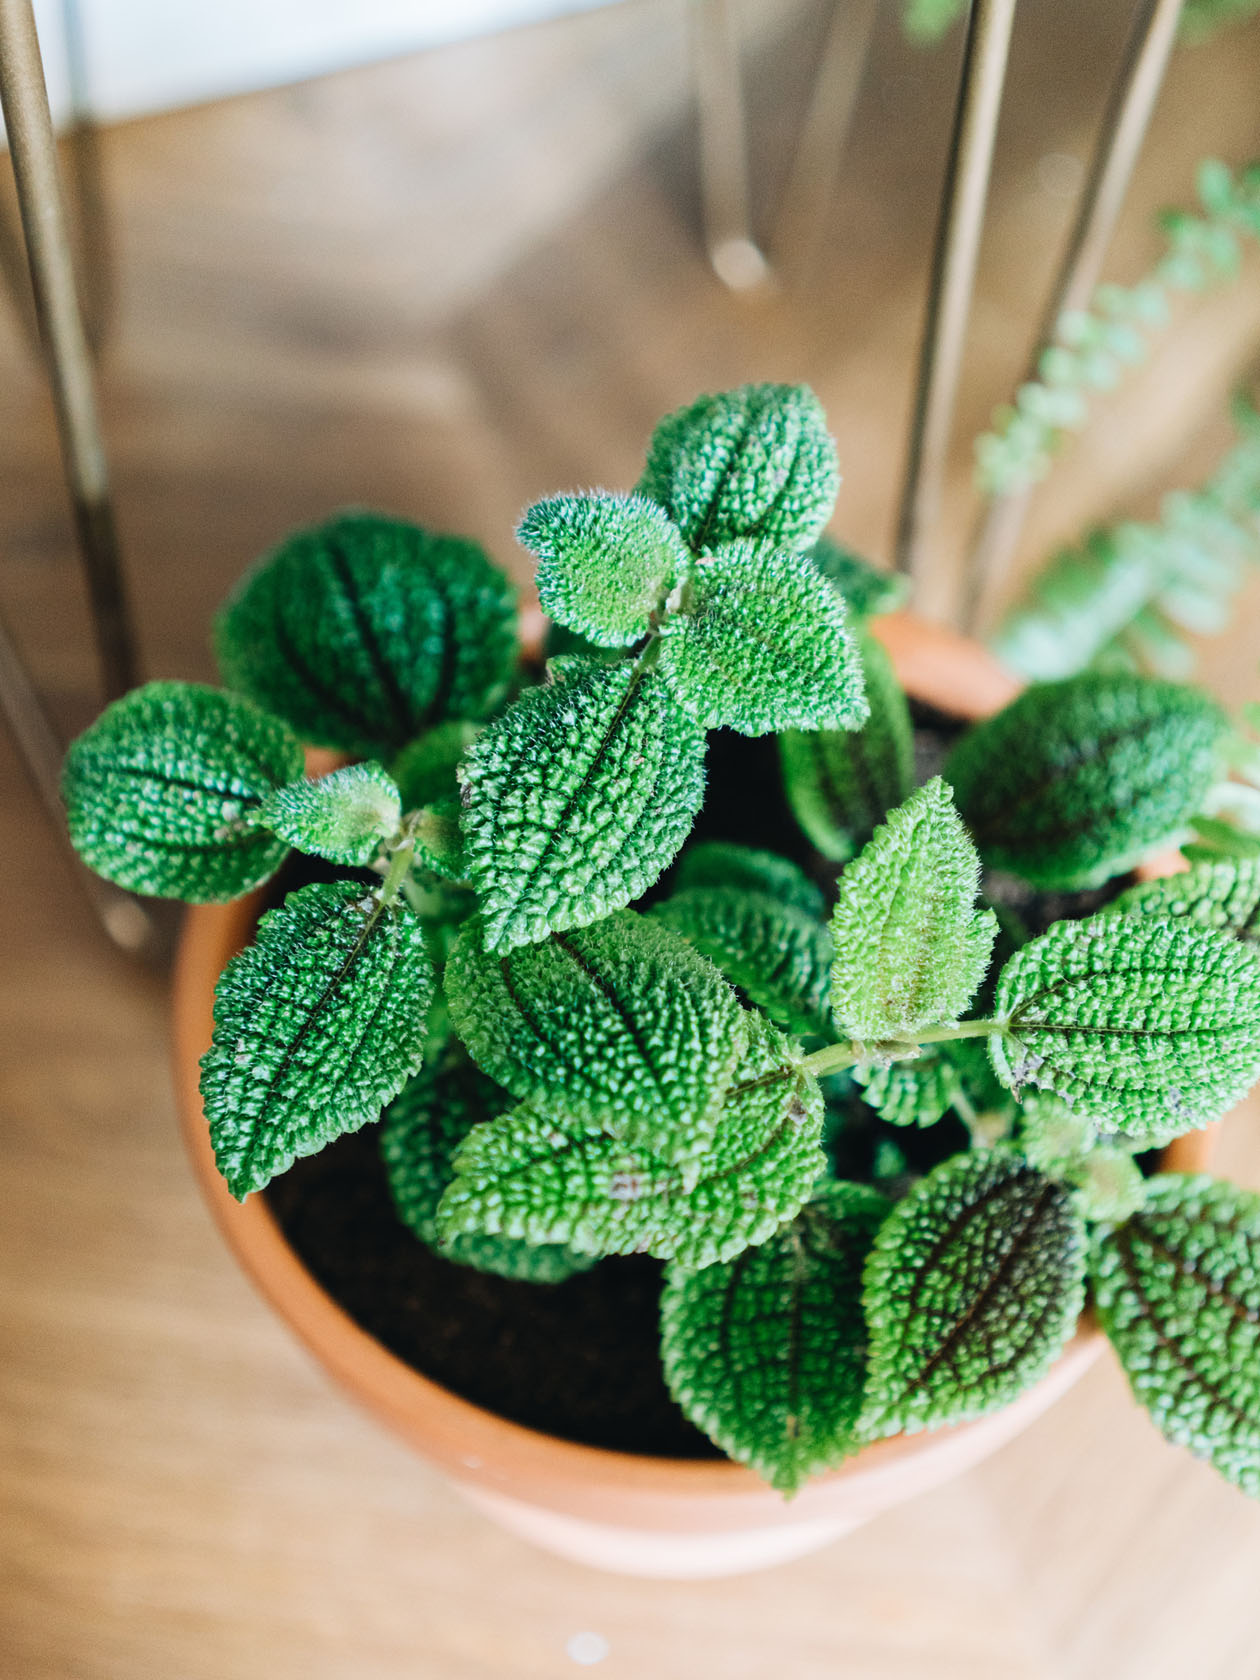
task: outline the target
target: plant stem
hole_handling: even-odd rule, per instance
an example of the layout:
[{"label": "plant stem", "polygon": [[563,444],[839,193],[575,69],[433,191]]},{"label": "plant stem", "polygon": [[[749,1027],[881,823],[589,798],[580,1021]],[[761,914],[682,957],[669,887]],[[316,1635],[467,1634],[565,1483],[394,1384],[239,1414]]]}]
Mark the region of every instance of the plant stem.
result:
[{"label": "plant stem", "polygon": [[826,1046],[806,1057],[801,1065],[807,1071],[819,1076],[835,1072],[869,1059],[892,1060],[905,1059],[923,1045],[976,1037],[986,1037],[1007,1031],[1007,1022],[1000,1020],[980,1020],[923,1029],[912,1038],[896,1038],[869,1045],[846,1040]]},{"label": "plant stem", "polygon": [[391,904],[398,895],[408,874],[414,855],[414,838],[408,833],[391,855],[389,865],[380,890],[380,904],[382,908]]}]

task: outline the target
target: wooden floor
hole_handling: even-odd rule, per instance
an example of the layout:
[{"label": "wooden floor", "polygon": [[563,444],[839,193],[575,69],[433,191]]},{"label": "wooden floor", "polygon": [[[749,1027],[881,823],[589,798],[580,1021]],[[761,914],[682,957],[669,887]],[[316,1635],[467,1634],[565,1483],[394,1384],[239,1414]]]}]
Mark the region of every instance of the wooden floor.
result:
[{"label": "wooden floor", "polygon": [[[0,1674],[18,1680],[538,1680],[573,1673],[572,1635],[600,1633],[609,1680],[948,1680],[1255,1680],[1260,1674],[1260,1510],[1158,1440],[1108,1363],[990,1465],[808,1560],[738,1583],[664,1587],[603,1577],[541,1556],[496,1530],[331,1389],[234,1271],[195,1196],[176,1141],[164,1048],[164,981],[106,946],[0,732]],[[526,500],[558,486],[632,483],[653,418],[697,391],[754,377],[810,378],[828,403],[846,472],[835,531],[879,555],[887,548],[954,47],[924,59],[881,30],[817,272],[757,304],[721,292],[697,253],[693,134],[685,108],[682,0],[639,0],[565,22],[115,130],[106,144],[118,251],[119,308],[102,385],[148,674],[207,677],[206,617],[240,567],[289,526],[346,502],[375,503],[475,534],[516,567],[511,524]],[[1127,9],[1116,0],[1025,0],[961,413],[964,431],[980,423],[1025,354],[1024,332],[1071,205],[1046,189],[1046,154],[1081,154]],[[1195,482],[1223,443],[1223,396],[1260,343],[1256,263],[1214,309],[1187,311],[1167,352],[1121,395],[1034,510],[1029,553],[1120,504],[1145,511],[1165,486]],[[0,600],[63,727],[79,726],[94,710],[92,676],[45,392],[6,313],[0,321]],[[1149,208],[1187,193],[1196,157],[1260,154],[1260,30],[1250,26],[1215,47],[1179,52],[1114,257],[1122,277],[1150,254]],[[818,38],[819,6],[755,6],[754,171],[760,216],[772,207]],[[1258,688],[1260,590],[1206,663],[1206,676],[1231,702]],[[969,513],[963,436],[925,606],[942,610]],[[1228,1133],[1220,1166],[1260,1185],[1255,1109]]]}]

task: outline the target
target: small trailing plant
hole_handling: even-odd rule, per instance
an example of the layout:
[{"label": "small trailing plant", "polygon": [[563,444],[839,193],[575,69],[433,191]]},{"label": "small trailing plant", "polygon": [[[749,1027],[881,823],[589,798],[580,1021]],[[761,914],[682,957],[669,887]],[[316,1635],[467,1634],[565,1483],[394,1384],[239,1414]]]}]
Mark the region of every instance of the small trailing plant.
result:
[{"label": "small trailing plant", "polygon": [[[453,1262],[548,1286],[607,1257],[642,1252],[664,1261],[660,1343],[667,1384],[689,1419],[786,1493],[877,1437],[980,1417],[1038,1381],[1071,1336],[1088,1294],[1154,1421],[1248,1492],[1260,1495],[1260,1197],[1211,1179],[1151,1171],[1149,1150],[1220,1117],[1260,1078],[1260,859],[1209,855],[1175,878],[1107,890],[1150,853],[1189,840],[1227,772],[1228,720],[1202,692],[1129,671],[1094,672],[1037,686],[954,741],[938,773],[917,787],[911,711],[870,621],[891,599],[879,575],[822,537],[839,483],[835,452],[816,399],[802,387],[753,386],[698,401],[661,422],[634,492],[557,495],[528,509],[518,535],[537,561],[540,600],[567,638],[542,679],[519,659],[514,591],[476,545],[373,514],[345,513],[266,556],[225,605],[214,636],[226,688],[155,682],[111,706],[70,750],[64,780],[71,834],[88,863],[125,888],[213,903],[260,888],[296,848],[328,863],[328,878],[278,897],[219,981],[201,1088],[219,1168],[240,1199],[338,1136],[374,1122],[400,1219]],[[706,735],[778,735],[787,800],[803,831],[797,860],[722,838],[686,843],[706,792]],[[345,767],[307,780],[301,742],[338,750]],[[1061,914],[1033,937],[1019,919],[1049,893]]]}]

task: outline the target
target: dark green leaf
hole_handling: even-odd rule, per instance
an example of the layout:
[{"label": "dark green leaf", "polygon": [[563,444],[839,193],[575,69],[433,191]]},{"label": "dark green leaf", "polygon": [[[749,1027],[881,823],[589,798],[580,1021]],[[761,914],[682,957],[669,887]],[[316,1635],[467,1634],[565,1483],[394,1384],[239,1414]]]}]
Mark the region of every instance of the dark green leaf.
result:
[{"label": "dark green leaf", "polygon": [[599,646],[626,646],[646,635],[671,589],[690,570],[691,558],[679,532],[657,504],[642,497],[593,494],[551,497],[530,507],[517,530],[518,540],[538,559],[537,584],[542,610],[551,618],[580,633]]},{"label": "dark green leaf", "polygon": [[695,948],[709,958],[750,1001],[778,1025],[795,1034],[829,1034],[828,996],[832,955],[831,935],[817,920],[792,905],[779,903],[766,894],[734,888],[699,887],[677,893],[651,912],[657,919],[682,934]]},{"label": "dark green leaf", "polygon": [[861,1308],[862,1268],[872,1240],[890,1205],[884,1197],[862,1185],[833,1183],[767,1242],[698,1272],[671,1266],[662,1298],[662,1356],[667,1384],[686,1415],[735,1459],[749,1464],[781,1491],[792,1494],[811,1473],[839,1461],[858,1445],[854,1429],[861,1407],[865,1374],[865,1325]]},{"label": "dark green leaf", "polygon": [[704,397],[661,420],[653,435],[639,492],[662,506],[695,552],[701,552],[745,536],[790,549],[806,549],[819,535],[831,514],[839,482],[835,450],[819,401],[807,387],[762,384]]},{"label": "dark green leaf", "polygon": [[989,1040],[998,1077],[1017,1093],[1026,1084],[1057,1093],[1075,1109],[1134,1137],[1157,1143],[1218,1118],[1247,1092],[1260,1075],[1260,952],[1222,934],[1186,922],[1172,923],[1104,914],[1083,922],[1061,922],[1020,950],[1004,968],[997,988],[996,1013],[1009,1021],[1009,1036]]},{"label": "dark green leaf", "polygon": [[735,1065],[744,1048],[742,1014],[731,990],[716,969],[679,934],[629,910],[594,925],[495,956],[484,951],[475,923],[463,931],[446,967],[445,987],[454,1026],[478,1064],[517,1098],[555,1119],[595,1128],[671,1163],[693,1163],[708,1147]]},{"label": "dark green leaf", "polygon": [[908,705],[888,656],[877,640],[863,629],[857,635],[870,714],[860,729],[847,731],[784,732],[780,742],[785,789],[793,813],[810,840],[828,859],[846,863],[867,841],[888,812],[905,801],[913,788],[913,737]]},{"label": "dark green leaf", "polygon": [[488,1121],[503,1112],[504,1092],[458,1053],[446,1056],[441,1063],[424,1067],[404,1087],[385,1112],[381,1130],[381,1148],[393,1201],[402,1220],[422,1241],[453,1262],[511,1278],[537,1283],[555,1283],[593,1264],[593,1258],[554,1244],[535,1245],[509,1238],[468,1235],[443,1244],[438,1237],[436,1211],[441,1197],[454,1175],[453,1156],[474,1125]]},{"label": "dark green leaf", "polygon": [[1117,1230],[1098,1233],[1090,1265],[1098,1314],[1129,1376],[1135,1394],[1166,1438],[1191,1450],[1249,1495],[1260,1498],[1260,1196],[1203,1175],[1166,1175],[1148,1180],[1144,1205]]},{"label": "dark green leaf", "polygon": [[471,1232],[501,1234],[534,1242],[561,1242],[594,1255],[643,1252],[698,1268],[731,1258],[749,1244],[760,1243],[800,1210],[826,1162],[819,1145],[823,1104],[817,1083],[800,1069],[783,1037],[754,1013],[747,1018],[748,1045],[707,1153],[687,1173],[604,1135],[571,1131],[524,1108],[473,1130],[456,1158],[456,1178],[439,1208],[439,1230],[448,1238]]},{"label": "dark green leaf", "polygon": [[771,897],[778,903],[792,906],[815,918],[821,917],[824,907],[823,893],[797,865],[775,853],[725,841],[706,841],[689,845],[680,855],[673,878],[674,892],[703,887],[739,888]]},{"label": "dark green leaf", "polygon": [[862,1427],[873,1436],[961,1422],[1005,1405],[1044,1374],[1072,1333],[1083,1304],[1084,1228],[1067,1191],[1010,1153],[993,1151],[954,1157],[933,1170],[900,1202],[879,1233],[864,1275],[870,1375]]},{"label": "dark green leaf", "polygon": [[259,808],[259,821],[291,845],[316,856],[353,866],[368,865],[384,843],[397,833],[401,815],[399,791],[391,777],[375,761],[346,767],[316,780],[296,780],[272,792]]},{"label": "dark green leaf", "polygon": [[299,1157],[315,1153],[334,1138],[372,1122],[420,1064],[434,980],[421,926],[409,910],[382,906],[379,897],[355,883],[343,881],[306,887],[261,919],[255,942],[229,963],[216,986],[213,1044],[202,1060],[201,1090],[219,1169],[237,1199],[263,1187]]},{"label": "dark green leaf", "polygon": [[292,535],[248,573],[220,614],[215,627],[215,647],[225,680],[286,719],[306,741],[387,760],[425,730],[447,718],[487,717],[506,694],[517,660],[515,590],[477,543],[464,538],[433,534],[405,521],[376,514],[347,511],[321,526]]},{"label": "dark green leaf", "polygon": [[544,938],[550,932],[586,925],[629,903],[654,883],[684,841],[703,797],[703,736],[675,703],[658,675],[639,673],[631,663],[606,667],[566,660],[559,679],[526,693],[478,737],[465,759],[463,820],[468,867],[479,898],[488,948],[505,949]]},{"label": "dark green leaf", "polygon": [[101,875],[132,891],[199,902],[223,901],[239,896],[273,875],[288,852],[287,843],[257,826],[260,806],[277,787],[302,774],[302,751],[287,727],[246,700],[195,684],[155,681],[113,703],[69,749],[62,777],[71,841],[88,864]]},{"label": "dark green leaf", "polygon": [[706,728],[727,726],[752,736],[790,728],[856,728],[867,716],[860,661],[845,621],[843,603],[804,555],[745,542],[724,547],[695,567],[687,609],[669,618],[664,629],[660,669],[680,703]]},{"label": "dark green leaf", "polygon": [[844,599],[849,615],[856,620],[892,612],[905,605],[909,596],[909,581],[904,574],[878,569],[824,534],[809,552],[816,567]]},{"label": "dark green leaf", "polygon": [[1224,715],[1209,697],[1178,685],[1132,675],[1089,673],[1056,683],[1032,686],[996,716],[970,730],[951,752],[943,773],[954,788],[958,806],[988,866],[1012,870],[1039,887],[1061,889],[1096,886],[1177,837],[1195,815],[1219,772],[1217,749],[1227,729]]},{"label": "dark green leaf", "polygon": [[459,788],[456,771],[479,732],[477,725],[463,720],[451,720],[428,731],[406,746],[393,762],[391,772],[399,788],[404,811],[411,811],[458,798]]}]

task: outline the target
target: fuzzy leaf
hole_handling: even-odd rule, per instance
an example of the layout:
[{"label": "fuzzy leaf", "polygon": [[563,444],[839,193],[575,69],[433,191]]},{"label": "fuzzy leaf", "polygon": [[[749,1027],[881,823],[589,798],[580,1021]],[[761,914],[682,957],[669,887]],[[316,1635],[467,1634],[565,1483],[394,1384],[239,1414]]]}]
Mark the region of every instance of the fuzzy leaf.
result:
[{"label": "fuzzy leaf", "polygon": [[802,1210],[793,1223],[732,1260],[693,1273],[676,1264],[669,1271],[662,1297],[662,1360],[670,1392],[688,1417],[734,1459],[749,1464],[786,1495],[795,1492],[810,1474],[840,1460],[858,1445],[855,1430],[864,1388],[866,1331],[860,1305],[862,1269],[872,1241],[890,1206],[884,1197],[862,1185],[835,1183]]},{"label": "fuzzy leaf", "polygon": [[1107,909],[1112,912],[1186,921],[1209,927],[1251,943],[1260,943],[1260,859],[1241,858],[1224,861],[1196,863],[1190,870],[1136,886],[1120,895]]},{"label": "fuzzy leaf", "polygon": [[836,862],[847,862],[867,841],[889,810],[905,801],[914,787],[913,739],[909,707],[886,652],[875,638],[859,628],[857,638],[870,714],[861,728],[850,731],[785,732],[780,747],[786,797],[799,824],[819,851]]},{"label": "fuzzy leaf", "polygon": [[488,949],[505,949],[544,938],[548,933],[586,925],[629,903],[654,883],[684,841],[703,797],[703,736],[675,703],[658,675],[638,675],[630,661],[611,668],[574,660],[565,662],[560,679],[529,691],[477,738],[463,764],[464,830],[468,868],[480,902]]},{"label": "fuzzy leaf", "polygon": [[533,504],[517,529],[518,541],[538,559],[537,586],[542,609],[549,617],[582,634],[597,646],[616,647],[630,644],[648,633],[654,616],[673,587],[689,571],[692,559],[677,529],[657,504],[637,494],[628,497],[596,493],[555,497]]},{"label": "fuzzy leaf", "polygon": [[509,1238],[466,1235],[441,1244],[435,1215],[440,1198],[454,1176],[453,1155],[473,1127],[502,1113],[504,1092],[463,1057],[455,1054],[436,1066],[424,1066],[404,1087],[385,1112],[381,1130],[381,1147],[391,1194],[400,1218],[422,1241],[452,1262],[495,1274],[534,1283],[555,1283],[594,1264],[593,1258],[555,1244],[531,1244]]},{"label": "fuzzy leaf", "polygon": [[929,1053],[913,1060],[900,1060],[859,1070],[857,1077],[863,1086],[864,1100],[887,1122],[894,1125],[926,1127],[937,1123],[952,1106],[961,1089],[960,1076],[955,1066],[938,1048],[935,1053]]},{"label": "fuzzy leaf", "polygon": [[428,731],[406,746],[393,762],[390,771],[399,788],[403,809],[408,812],[458,798],[459,789],[456,771],[479,731],[477,725],[464,720],[450,720]]},{"label": "fuzzy leaf", "polygon": [[154,681],[114,703],[70,746],[61,781],[71,841],[89,866],[109,880],[136,892],[197,902],[218,902],[238,897],[273,875],[288,852],[287,843],[255,825],[259,808],[276,787],[302,774],[302,749],[287,727],[246,700],[195,684]]},{"label": "fuzzy leaf", "polygon": [[891,612],[905,605],[909,596],[909,582],[904,574],[878,569],[824,534],[809,552],[817,569],[843,597],[851,619],[858,620]]},{"label": "fuzzy leaf", "polygon": [[1126,1370],[1135,1394],[1168,1440],[1187,1447],[1252,1497],[1260,1497],[1260,1196],[1203,1175],[1166,1175],[1147,1180],[1145,1205],[1117,1230],[1100,1233],[1093,1247],[1091,1270],[1098,1315]]},{"label": "fuzzy leaf", "polygon": [[768,895],[736,888],[700,887],[678,893],[652,910],[653,917],[683,935],[694,947],[713,962],[753,1005],[763,1010],[776,1024],[795,1034],[829,1034],[827,1003],[832,955],[831,935],[819,921],[791,905],[778,903]]},{"label": "fuzzy leaf", "polygon": [[1158,1143],[1219,1118],[1260,1078],[1260,952],[1212,930],[1191,925],[1103,914],[1082,922],[1060,922],[1017,952],[1001,973],[995,1003],[997,1016],[1009,1019],[1009,1035],[991,1038],[990,1049],[999,1078],[1017,1092],[1027,1084],[1059,1094],[1071,1107],[1136,1138]]},{"label": "fuzzy leaf", "polygon": [[447,1239],[469,1232],[505,1235],[535,1242],[560,1242],[594,1255],[646,1252],[696,1269],[731,1258],[749,1245],[762,1242],[800,1210],[826,1162],[819,1145],[823,1103],[817,1084],[793,1059],[789,1044],[764,1019],[752,1014],[747,1023],[748,1044],[716,1131],[695,1172],[685,1173],[607,1136],[568,1130],[524,1108],[473,1130],[456,1158],[456,1178],[439,1208],[439,1229]]},{"label": "fuzzy leaf", "polygon": [[752,736],[790,728],[855,728],[867,718],[860,660],[845,621],[843,604],[806,556],[746,543],[731,544],[698,565],[692,578],[690,608],[670,618],[665,625],[660,669],[680,703],[706,728],[728,726]]},{"label": "fuzzy leaf", "polygon": [[421,1064],[426,1016],[433,993],[432,967],[419,921],[404,907],[382,907],[379,897],[356,883],[343,881],[306,887],[261,919],[255,942],[226,966],[215,991],[213,1044],[202,1059],[201,1091],[219,1169],[237,1200],[262,1187],[299,1157],[314,1153],[335,1138],[378,1119],[382,1108]]},{"label": "fuzzy leaf", "polygon": [[819,401],[807,387],[761,384],[701,398],[664,418],[654,431],[639,492],[662,506],[695,552],[707,551],[723,543],[744,537],[795,550],[809,547],[829,520],[840,480],[834,447]]},{"label": "fuzzy leaf", "polygon": [[291,845],[307,852],[348,866],[368,865],[383,843],[397,832],[401,816],[399,789],[381,765],[371,762],[345,767],[319,779],[293,781],[269,794],[259,809],[258,820]]},{"label": "fuzzy leaf", "polygon": [[741,1009],[720,973],[679,934],[629,910],[594,925],[495,956],[484,951],[475,923],[465,928],[447,964],[444,984],[454,1027],[481,1068],[520,1100],[559,1121],[600,1129],[671,1164],[694,1162],[708,1147],[734,1067],[744,1047]]},{"label": "fuzzy leaf", "polygon": [[1218,773],[1218,749],[1227,728],[1223,713],[1209,697],[1176,684],[1125,674],[1087,673],[1064,681],[1032,686],[996,716],[970,729],[949,755],[944,773],[987,865],[1011,871],[1043,888],[1063,889],[1096,886],[1175,838],[1200,808]]},{"label": "fuzzy leaf", "polygon": [[768,896],[781,905],[794,907],[815,918],[821,917],[824,907],[823,893],[797,865],[775,853],[725,841],[705,841],[688,846],[679,857],[673,878],[674,893],[702,887],[739,888]]},{"label": "fuzzy leaf", "polygon": [[315,528],[294,534],[249,572],[215,621],[215,648],[225,680],[287,720],[305,740],[359,755],[389,758],[426,729],[448,717],[478,719],[489,715],[506,694],[517,661],[515,590],[475,541],[431,533],[405,521],[371,513],[345,512]]},{"label": "fuzzy leaf", "polygon": [[917,1184],[881,1228],[864,1274],[870,1374],[862,1427],[873,1436],[962,1422],[1005,1405],[1044,1374],[1071,1335],[1083,1305],[1084,1227],[1067,1191],[1011,1154],[997,1150],[957,1156],[943,1163]]},{"label": "fuzzy leaf", "polygon": [[944,783],[937,777],[896,809],[842,876],[831,924],[835,950],[830,1001],[839,1031],[860,1042],[874,1044],[956,1018],[965,1010],[983,977],[997,928],[993,913],[974,909],[979,873],[978,860]]}]

